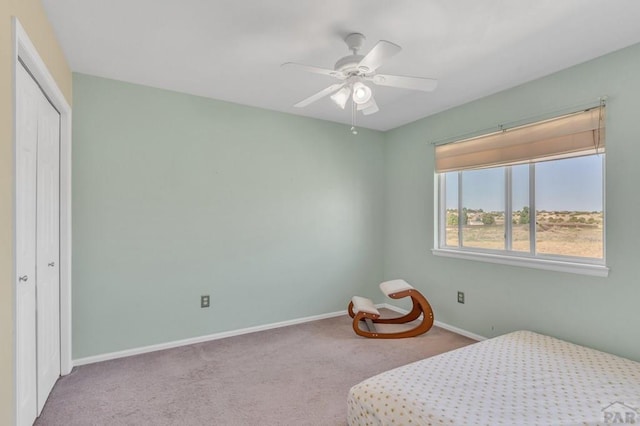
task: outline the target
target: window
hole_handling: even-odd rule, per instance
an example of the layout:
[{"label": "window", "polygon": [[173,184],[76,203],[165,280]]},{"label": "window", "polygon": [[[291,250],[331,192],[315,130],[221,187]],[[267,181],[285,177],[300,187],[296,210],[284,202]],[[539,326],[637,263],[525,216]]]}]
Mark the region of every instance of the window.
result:
[{"label": "window", "polygon": [[[604,170],[603,106],[596,109],[514,129],[506,138],[504,132],[464,141],[436,148],[436,165],[439,194],[437,221],[438,234],[434,254],[605,276],[608,272],[605,263]],[[564,135],[557,135],[558,128],[565,126]],[[534,128],[551,125],[554,129]],[[545,140],[530,135],[545,135]],[[582,124],[576,124],[575,120],[582,120]],[[575,142],[582,137],[582,142]]]}]

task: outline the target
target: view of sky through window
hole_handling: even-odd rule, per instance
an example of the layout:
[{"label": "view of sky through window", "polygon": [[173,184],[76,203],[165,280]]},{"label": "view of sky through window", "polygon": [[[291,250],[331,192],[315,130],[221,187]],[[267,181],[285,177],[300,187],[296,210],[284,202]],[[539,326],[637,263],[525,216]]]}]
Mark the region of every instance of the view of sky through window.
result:
[{"label": "view of sky through window", "polygon": [[[603,181],[600,155],[594,155],[560,160],[536,163],[536,210],[602,211],[602,187]],[[480,173],[482,178],[463,179],[464,206],[468,208],[479,209],[486,211],[504,211],[504,186],[496,190],[496,185],[488,182],[503,181],[504,167],[493,168],[474,171],[465,171],[462,175]],[[446,209],[457,208],[457,172],[447,172],[446,199]],[[528,183],[526,191],[514,191],[513,197],[513,209],[517,210],[529,204]],[[520,187],[519,181],[528,181],[528,165],[513,166],[514,187]]]},{"label": "view of sky through window", "polygon": [[588,156],[565,159],[560,161],[541,162],[536,165],[536,210],[552,210],[581,211],[602,211],[602,189],[603,181],[601,156],[597,155]]}]

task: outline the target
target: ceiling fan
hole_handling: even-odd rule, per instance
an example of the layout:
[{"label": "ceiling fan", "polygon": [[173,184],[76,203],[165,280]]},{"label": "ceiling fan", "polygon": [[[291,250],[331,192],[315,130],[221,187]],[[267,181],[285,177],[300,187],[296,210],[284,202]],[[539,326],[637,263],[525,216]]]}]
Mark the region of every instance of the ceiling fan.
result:
[{"label": "ceiling fan", "polygon": [[365,56],[358,54],[365,40],[365,36],[359,33],[351,33],[344,39],[349,49],[353,53],[338,60],[333,69],[329,69],[289,62],[282,64],[282,67],[299,69],[305,71],[325,75],[335,78],[340,81],[295,104],[294,107],[304,107],[324,97],[331,95],[331,99],[343,110],[351,96],[355,110],[360,111],[365,115],[369,115],[379,111],[371,89],[366,83],[370,82],[376,85],[423,91],[433,91],[437,86],[437,80],[429,78],[379,74],[375,71],[387,60],[400,52],[401,47],[388,41],[380,40]]}]

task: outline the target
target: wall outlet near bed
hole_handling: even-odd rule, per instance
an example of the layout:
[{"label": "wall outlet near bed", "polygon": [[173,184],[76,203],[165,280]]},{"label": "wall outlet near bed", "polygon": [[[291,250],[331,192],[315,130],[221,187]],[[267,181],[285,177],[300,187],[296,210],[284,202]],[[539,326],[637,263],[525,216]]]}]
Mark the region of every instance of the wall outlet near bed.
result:
[{"label": "wall outlet near bed", "polygon": [[210,296],[208,295],[202,295],[201,298],[201,308],[208,308],[210,305]]},{"label": "wall outlet near bed", "polygon": [[460,291],[458,291],[457,294],[457,299],[458,303],[464,304],[465,302],[465,297],[464,292]]}]

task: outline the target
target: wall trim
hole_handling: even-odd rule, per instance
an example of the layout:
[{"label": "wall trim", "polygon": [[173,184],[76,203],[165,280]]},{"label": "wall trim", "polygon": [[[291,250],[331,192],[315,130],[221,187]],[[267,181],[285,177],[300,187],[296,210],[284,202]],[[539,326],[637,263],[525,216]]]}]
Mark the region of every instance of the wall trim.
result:
[{"label": "wall trim", "polygon": [[469,338],[478,341],[483,341],[488,339],[488,338],[468,331],[436,320],[433,324],[444,329]]},{"label": "wall trim", "polygon": [[79,366],[147,353],[205,342],[268,330],[320,320],[346,315],[348,315],[346,310],[340,311],[306,317],[251,327],[228,331],[179,340],[113,352],[98,355],[75,359],[73,361],[73,366]]},{"label": "wall trim", "polygon": [[[314,321],[348,315],[346,310],[305,317],[273,323],[217,333],[140,347],[75,359],[73,361],[73,366],[79,366],[153,352],[231,337],[295,325]],[[487,338],[468,331],[439,321],[435,321],[434,325],[447,330],[478,341],[486,340]],[[386,308],[399,313],[405,314],[409,312],[388,303],[383,303],[374,305],[378,308]]]},{"label": "wall trim", "polygon": [[[436,320],[435,319],[434,325],[449,331],[456,333],[474,340],[479,341],[487,340],[487,337],[482,336],[452,325]],[[376,305],[377,307],[386,308],[399,313],[404,314],[410,312],[406,310],[387,303]]]}]

